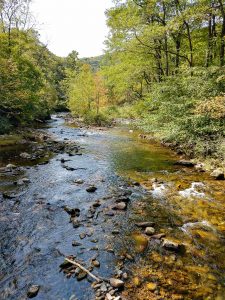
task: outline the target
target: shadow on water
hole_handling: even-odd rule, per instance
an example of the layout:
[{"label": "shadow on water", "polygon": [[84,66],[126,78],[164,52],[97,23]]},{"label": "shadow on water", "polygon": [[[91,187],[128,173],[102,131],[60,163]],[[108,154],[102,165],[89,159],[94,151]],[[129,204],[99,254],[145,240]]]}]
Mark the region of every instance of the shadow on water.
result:
[{"label": "shadow on water", "polygon": [[[1,299],[26,299],[26,293],[30,284],[40,284],[40,290],[35,299],[76,299],[80,300],[95,299],[90,283],[86,279],[79,282],[72,275],[69,279],[60,271],[59,266],[67,255],[74,255],[84,264],[89,265],[92,258],[97,255],[101,266],[93,271],[105,277],[114,276],[116,268],[121,267],[130,274],[123,295],[130,299],[224,299],[224,263],[225,259],[224,252],[225,231],[224,216],[224,183],[211,181],[206,174],[199,174],[192,170],[174,166],[174,162],[177,158],[171,151],[155,143],[140,140],[137,133],[129,133],[129,129],[123,128],[106,130],[73,128],[65,126],[62,118],[56,118],[42,131],[52,134],[56,140],[77,142],[81,147],[80,155],[71,156],[65,153],[54,154],[47,165],[18,159],[20,153],[28,149],[26,145],[6,147],[1,159],[1,166],[12,163],[23,167],[20,174],[1,174],[0,188],[2,192],[8,191],[13,192],[14,197],[10,199],[0,196],[0,231],[1,245],[0,252],[1,274],[0,291]],[[154,221],[156,233],[163,233],[168,238],[184,243],[186,248],[186,254],[172,253],[162,248],[160,240],[146,238],[142,231],[135,226],[136,221]],[[132,190],[131,202],[127,211],[118,213],[111,217],[105,214],[111,206],[112,199],[118,192]],[[80,208],[82,225],[74,229],[68,214],[64,211],[63,206]],[[205,183],[202,188],[203,198],[190,196],[184,197],[178,192],[186,191],[196,181]],[[98,199],[102,201],[94,220],[88,218],[90,206]],[[15,186],[14,181],[24,177],[29,178],[30,184]],[[94,185],[99,189],[93,194],[86,193],[86,188],[90,185]],[[83,245],[77,247],[71,246],[74,239]],[[77,179],[81,179],[85,182],[79,185],[73,182]],[[155,289],[150,289],[148,283],[156,283]],[[80,233],[87,233],[86,238],[80,240]],[[117,229],[119,234],[112,234],[113,229]],[[61,159],[67,160],[62,164]],[[140,187],[136,182],[142,183]],[[113,249],[114,253],[107,250]]]}]

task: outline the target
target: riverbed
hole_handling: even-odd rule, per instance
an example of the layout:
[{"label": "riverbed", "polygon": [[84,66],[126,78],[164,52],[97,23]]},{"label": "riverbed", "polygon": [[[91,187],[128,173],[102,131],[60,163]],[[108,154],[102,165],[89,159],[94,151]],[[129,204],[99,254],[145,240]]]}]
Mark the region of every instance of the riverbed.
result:
[{"label": "riverbed", "polygon": [[[97,299],[89,277],[78,281],[74,275],[63,272],[60,268],[65,256],[72,256],[88,267],[94,257],[100,262],[100,267],[92,269],[94,274],[107,278],[118,276],[123,273],[127,274],[124,290],[118,291],[118,295],[128,300],[165,299],[211,299],[220,300],[225,299],[225,182],[212,179],[207,173],[198,172],[193,168],[175,165],[179,158],[170,150],[155,142],[139,139],[139,133],[125,126],[111,129],[97,128],[78,128],[67,125],[62,117],[55,117],[42,132],[52,136],[56,142],[75,143],[80,148],[76,154],[62,152],[46,155],[46,161],[31,161],[20,157],[21,152],[33,150],[25,145],[14,145],[0,150],[0,168],[14,163],[22,172],[1,174],[0,192],[0,235],[1,241],[0,262],[1,266],[0,283],[0,299],[27,299],[27,292],[31,284],[40,286],[36,299],[79,300]],[[67,207],[79,209],[80,227],[73,226],[70,216],[65,209]],[[154,223],[154,237],[145,234],[144,230],[135,224],[146,221]],[[129,202],[124,210],[114,210],[115,198],[129,196]],[[184,251],[163,247],[164,239],[183,246]],[[29,184],[14,185],[22,178],[28,178]],[[93,193],[87,192],[89,186],[97,188]],[[90,214],[94,203],[98,203],[97,208]],[[80,246],[72,246],[74,241],[79,242]],[[3,195],[14,195],[7,198]]]}]

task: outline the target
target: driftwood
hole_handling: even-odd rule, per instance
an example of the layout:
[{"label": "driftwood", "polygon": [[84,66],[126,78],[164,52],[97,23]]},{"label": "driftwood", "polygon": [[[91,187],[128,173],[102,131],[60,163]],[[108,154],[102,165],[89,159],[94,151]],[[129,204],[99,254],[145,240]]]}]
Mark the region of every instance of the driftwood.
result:
[{"label": "driftwood", "polygon": [[71,260],[67,258],[65,258],[66,261],[78,267],[85,272],[96,281],[99,282],[103,281],[105,279],[101,278],[100,278],[94,275],[88,270],[80,264],[75,261]]}]

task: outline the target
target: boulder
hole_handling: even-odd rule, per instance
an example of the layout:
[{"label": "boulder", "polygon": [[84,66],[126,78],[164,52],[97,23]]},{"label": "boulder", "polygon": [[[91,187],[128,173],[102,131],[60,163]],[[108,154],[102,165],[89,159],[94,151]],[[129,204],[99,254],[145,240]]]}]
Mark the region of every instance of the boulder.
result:
[{"label": "boulder", "polygon": [[221,169],[217,169],[213,171],[210,175],[212,177],[217,180],[224,180],[225,179],[224,174],[224,173]]}]

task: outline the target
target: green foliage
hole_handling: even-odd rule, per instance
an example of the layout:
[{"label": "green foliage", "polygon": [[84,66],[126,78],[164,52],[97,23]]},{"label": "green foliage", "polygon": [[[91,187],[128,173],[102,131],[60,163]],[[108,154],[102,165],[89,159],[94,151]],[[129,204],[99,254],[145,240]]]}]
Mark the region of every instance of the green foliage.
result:
[{"label": "green foliage", "polygon": [[109,126],[111,124],[112,120],[109,116],[103,113],[97,113],[93,111],[90,111],[85,114],[83,119],[84,123],[88,125],[103,126]]},{"label": "green foliage", "polygon": [[183,152],[190,155],[205,155],[221,153],[219,146],[225,135],[225,126],[224,122],[225,104],[224,100],[225,84],[224,78],[225,71],[224,66],[225,44],[224,40],[225,32],[225,4],[221,1],[198,0],[192,1],[161,1],[117,0],[113,8],[107,11],[110,33],[107,43],[108,49],[104,60],[102,69],[105,79],[111,104],[119,106],[118,112],[119,116],[136,119],[136,123],[144,130],[150,132],[161,139],[182,145]]}]

